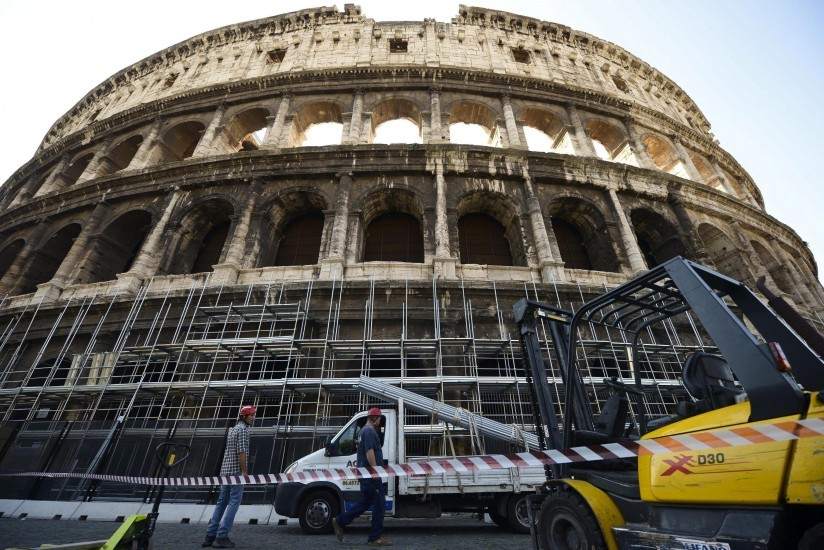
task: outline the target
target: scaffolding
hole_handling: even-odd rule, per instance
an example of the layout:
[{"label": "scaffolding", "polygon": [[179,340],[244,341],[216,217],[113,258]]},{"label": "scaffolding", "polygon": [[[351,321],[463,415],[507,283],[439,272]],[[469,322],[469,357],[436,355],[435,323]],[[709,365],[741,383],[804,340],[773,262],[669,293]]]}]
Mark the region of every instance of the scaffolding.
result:
[{"label": "scaffolding", "polygon": [[[249,464],[251,473],[280,472],[294,460],[318,448],[354,414],[378,402],[355,389],[360,376],[376,378],[531,433],[535,428],[511,305],[525,297],[573,310],[605,289],[571,284],[546,285],[479,281],[296,281],[221,287],[204,277],[183,290],[150,291],[151,281],[133,295],[105,294],[67,301],[59,307],[32,304],[21,310],[0,309],[0,469],[151,475],[156,471],[152,449],[167,438],[191,444],[192,453],[180,476],[215,475],[219,470],[227,430],[235,423],[240,404],[257,405]],[[671,413],[682,391],[679,379],[681,366],[689,352],[714,349],[688,312],[661,325],[649,327],[642,339],[640,365],[632,364],[623,330],[591,324],[582,328],[577,353],[588,396],[596,412],[608,396],[603,378],[615,376],[631,383],[638,368],[648,397],[644,404],[650,417]],[[146,488],[68,480],[16,480],[4,484],[2,498],[130,500],[149,498]],[[465,431],[440,429],[427,414],[409,410],[405,418],[409,455],[443,454],[447,449],[469,453],[474,443]],[[563,388],[546,326],[539,335],[561,420]],[[202,502],[210,498],[210,488],[183,487],[170,492],[167,500]],[[249,489],[249,502],[271,502],[273,488],[260,486]],[[509,444],[488,440],[483,443],[488,452],[509,452]]]}]

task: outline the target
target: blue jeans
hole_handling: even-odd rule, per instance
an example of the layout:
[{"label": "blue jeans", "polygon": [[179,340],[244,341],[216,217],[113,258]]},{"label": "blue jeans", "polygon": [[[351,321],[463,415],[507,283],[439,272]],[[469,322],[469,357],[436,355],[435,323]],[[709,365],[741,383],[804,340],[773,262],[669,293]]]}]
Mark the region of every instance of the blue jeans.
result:
[{"label": "blue jeans", "polygon": [[356,518],[372,507],[371,528],[368,538],[369,542],[379,538],[383,529],[383,524],[385,509],[385,489],[381,479],[360,480],[361,494],[361,500],[356,503],[349,511],[344,512],[337,516],[338,524],[343,527],[349,524]]},{"label": "blue jeans", "polygon": [[219,495],[214,512],[208,524],[207,533],[208,537],[226,538],[231,530],[235,516],[241,502],[244,489],[244,485],[222,485],[219,491]]}]

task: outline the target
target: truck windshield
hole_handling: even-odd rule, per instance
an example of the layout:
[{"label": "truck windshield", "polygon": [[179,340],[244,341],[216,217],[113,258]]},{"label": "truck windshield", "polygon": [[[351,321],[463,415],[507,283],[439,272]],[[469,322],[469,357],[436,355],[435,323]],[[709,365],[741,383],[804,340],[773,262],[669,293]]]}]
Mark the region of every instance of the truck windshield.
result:
[{"label": "truck windshield", "polygon": [[[333,443],[335,450],[335,455],[340,456],[345,456],[355,454],[357,450],[357,442],[361,431],[368,418],[364,416],[357,419],[348,426],[338,437]],[[382,447],[384,443],[386,417],[382,416],[381,426],[379,430],[379,435]]]}]

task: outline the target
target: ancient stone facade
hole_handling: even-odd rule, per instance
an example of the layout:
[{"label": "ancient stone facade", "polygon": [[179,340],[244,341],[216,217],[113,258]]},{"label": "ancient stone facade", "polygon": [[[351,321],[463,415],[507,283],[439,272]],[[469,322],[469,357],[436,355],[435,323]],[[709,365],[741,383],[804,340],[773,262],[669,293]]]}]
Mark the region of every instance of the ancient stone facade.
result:
[{"label": "ancient stone facade", "polygon": [[[198,35],[131,65],[100,84],[52,126],[33,159],[16,171],[0,189],[0,313],[4,316],[2,397],[8,407],[3,420],[31,423],[45,400],[52,400],[50,421],[83,417],[78,394],[96,407],[111,397],[97,386],[114,387],[93,354],[123,350],[175,315],[180,328],[191,301],[217,303],[238,289],[290,285],[293,293],[323,291],[332,305],[341,288],[360,288],[346,307],[354,326],[375,314],[374,283],[390,288],[431,289],[436,301],[454,300],[491,287],[512,301],[527,288],[551,293],[565,304],[578,301],[677,254],[692,258],[752,284],[759,276],[813,320],[824,305],[815,259],[797,233],[765,212],[759,188],[733,157],[718,145],[702,112],[675,82],[618,46],[562,25],[492,10],[462,6],[452,22],[375,22],[350,4],[343,9],[316,8],[230,26]],[[416,143],[378,143],[381,124],[399,120],[415,125]],[[306,138],[319,124],[340,133],[336,142],[306,147]],[[56,396],[44,391],[64,360],[84,359],[62,378]],[[437,339],[450,330],[438,321],[410,337]],[[484,138],[473,143],[460,143],[460,127],[478,128]],[[505,326],[505,318],[490,312],[483,322]],[[391,331],[391,317],[376,323],[375,331]],[[488,311],[505,311],[498,297]],[[402,339],[416,330],[404,321]],[[179,301],[164,313],[164,299]],[[36,368],[52,369],[41,381]],[[98,369],[81,377],[78,369]]]}]

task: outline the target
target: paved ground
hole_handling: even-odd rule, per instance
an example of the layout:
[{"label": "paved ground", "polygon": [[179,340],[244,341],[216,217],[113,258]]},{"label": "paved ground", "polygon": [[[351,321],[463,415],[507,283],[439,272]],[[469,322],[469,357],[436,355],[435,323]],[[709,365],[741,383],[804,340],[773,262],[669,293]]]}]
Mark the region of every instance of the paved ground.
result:
[{"label": "paved ground", "polygon": [[[528,536],[515,534],[468,517],[454,517],[435,520],[399,520],[387,519],[385,533],[398,549],[454,550],[512,549],[529,547]],[[118,523],[58,520],[0,519],[0,548],[15,547],[32,548],[44,543],[56,544],[107,538],[117,527]],[[364,548],[369,526],[366,521],[358,521],[348,529],[345,544],[338,544],[333,536],[307,536],[302,534],[298,526],[236,525],[230,536],[240,548],[259,550],[267,548],[310,550],[357,548]],[[153,539],[155,549],[177,549],[200,548],[205,526],[198,525],[167,524],[159,524]]]}]

